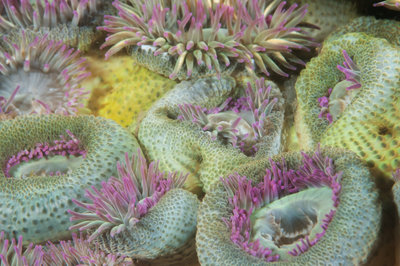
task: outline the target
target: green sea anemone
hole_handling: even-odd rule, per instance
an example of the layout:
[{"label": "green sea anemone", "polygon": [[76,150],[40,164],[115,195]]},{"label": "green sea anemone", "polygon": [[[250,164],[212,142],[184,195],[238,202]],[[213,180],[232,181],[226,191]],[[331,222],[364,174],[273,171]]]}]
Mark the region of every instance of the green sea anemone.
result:
[{"label": "green sea anemone", "polygon": [[[263,79],[258,80],[256,85],[249,86],[245,89],[240,85],[236,86],[236,82],[231,77],[213,77],[200,79],[191,82],[187,81],[182,82],[153,105],[141,122],[138,132],[138,137],[147,156],[152,159],[160,161],[160,168],[165,171],[177,171],[190,173],[186,186],[191,189],[197,186],[203,186],[203,190],[207,191],[210,185],[220,176],[225,174],[233,168],[256,157],[276,155],[282,148],[281,144],[284,110],[284,101],[278,88],[271,81],[265,84]],[[239,95],[240,90],[248,92]],[[165,132],[161,135],[157,132]]]},{"label": "green sea anemone", "polygon": [[32,4],[33,1],[23,0],[2,0],[2,4],[4,8],[3,15],[0,12],[0,35],[7,35],[9,39],[15,41],[19,36],[19,30],[24,29],[30,41],[36,37],[48,34],[52,40],[62,41],[70,46],[77,47],[82,50],[87,50],[92,42],[99,34],[94,31],[94,26],[100,24],[104,10],[109,12],[110,2],[101,0],[87,0],[83,1],[69,0],[59,0],[47,1],[39,0]]},{"label": "green sea anemone", "polygon": [[106,54],[106,58],[126,47],[130,47],[131,53],[139,63],[158,73],[168,76],[172,79],[187,79],[191,77],[199,77],[215,73],[219,74],[227,69],[232,72],[236,64],[244,64],[250,72],[255,69],[269,75],[269,70],[283,76],[288,75],[280,68],[295,69],[292,64],[302,64],[302,61],[293,54],[293,50],[305,50],[316,45],[304,32],[301,21],[306,12],[306,5],[297,10],[297,5],[293,5],[284,10],[285,2],[276,0],[265,3],[261,1],[223,1],[219,3],[212,1],[130,1],[126,2],[114,1],[113,5],[118,11],[118,16],[105,16],[105,26],[99,28],[110,33],[103,46],[112,46]]},{"label": "green sea anemone", "polygon": [[[42,38],[38,37],[30,43],[26,37],[25,31],[21,31],[19,41],[15,44],[5,38],[5,43],[7,46],[0,50],[0,96],[10,99],[12,100],[8,105],[13,107],[17,115],[35,113],[52,113],[75,114],[78,108],[82,106],[82,101],[86,92],[80,87],[80,83],[91,73],[85,71],[85,59],[79,57],[79,52],[69,48],[65,44],[48,39],[46,36]],[[15,89],[18,87],[17,94]]]},{"label": "green sea anemone", "polygon": [[90,230],[89,241],[95,240],[100,243],[100,247],[106,251],[125,255],[136,259],[151,260],[171,257],[172,260],[181,259],[194,251],[193,245],[196,228],[198,200],[195,195],[182,189],[186,176],[182,174],[178,176],[176,172],[165,174],[159,171],[157,162],[153,162],[148,165],[139,149],[137,154],[129,158],[129,154],[125,154],[125,162],[117,165],[118,177],[111,177],[107,182],[103,182],[100,191],[92,186],[92,191],[87,190],[85,196],[90,199],[91,203],[86,203],[76,200],[72,201],[86,211],[82,213],[70,210],[71,221],[79,220],[76,224],[69,229]]},{"label": "green sea anemone", "polygon": [[336,149],[319,149],[315,152],[299,153],[284,153],[268,159],[264,159],[246,164],[232,171],[231,175],[214,184],[204,198],[199,210],[198,232],[196,236],[197,252],[201,265],[266,265],[270,262],[277,261],[279,265],[341,264],[346,265],[365,263],[376,242],[380,226],[381,206],[373,179],[368,170],[354,153]]},{"label": "green sea anemone", "polygon": [[83,200],[84,189],[90,186],[99,186],[101,181],[117,173],[116,161],[123,158],[125,151],[135,151],[138,147],[136,140],[125,130],[110,120],[88,116],[71,116],[44,115],[40,116],[23,116],[10,120],[2,121],[0,125],[0,160],[2,168],[0,175],[0,223],[7,239],[21,235],[26,242],[39,243],[48,240],[59,240],[71,235],[68,229],[72,224],[67,213],[67,209],[79,210],[72,202],[71,198]]},{"label": "green sea anemone", "polygon": [[[393,170],[400,167],[398,143],[400,134],[398,104],[400,80],[400,48],[391,44],[385,40],[361,33],[349,33],[340,37],[332,39],[324,43],[320,54],[309,62],[298,78],[296,84],[296,88],[298,104],[296,116],[296,129],[302,148],[313,147],[319,142],[324,145],[346,148],[355,152],[377,170],[381,171],[384,175],[389,176]],[[329,108],[329,113],[333,110],[335,114],[331,124],[327,120],[318,118],[325,108],[321,104],[322,97],[328,97],[330,87],[337,91],[333,97],[333,90],[328,99],[334,98],[337,104],[334,109]],[[360,88],[347,90],[347,88],[354,85]],[[348,66],[340,67],[345,62]],[[343,55],[344,49],[346,53],[344,59]]]}]

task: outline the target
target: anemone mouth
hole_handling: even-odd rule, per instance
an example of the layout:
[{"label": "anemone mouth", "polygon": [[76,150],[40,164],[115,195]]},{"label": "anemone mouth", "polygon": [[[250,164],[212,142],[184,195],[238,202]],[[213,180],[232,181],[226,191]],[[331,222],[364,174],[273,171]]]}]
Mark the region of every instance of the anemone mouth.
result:
[{"label": "anemone mouth", "polygon": [[266,168],[266,174],[262,182],[253,186],[251,180],[237,174],[232,175],[225,179],[221,179],[226,190],[230,195],[229,201],[233,209],[233,215],[224,221],[231,230],[231,241],[248,253],[268,261],[274,261],[291,256],[297,256],[303,253],[316,244],[324,235],[339,205],[339,196],[341,189],[340,180],[343,172],[336,173],[332,158],[323,158],[319,150],[311,157],[303,153],[303,163],[297,170],[287,169],[284,160],[280,164],[270,160],[271,169]]},{"label": "anemone mouth", "polygon": [[65,136],[61,135],[59,140],[54,140],[54,144],[44,143],[39,143],[29,150],[25,149],[10,157],[3,168],[4,175],[9,178],[24,178],[42,176],[64,175],[80,167],[86,155],[86,151],[79,140],[68,130],[69,141]]},{"label": "anemone mouth", "polygon": [[[14,44],[6,40],[7,48],[0,52],[0,96],[12,99],[10,103],[17,114],[44,113],[55,113],[72,114],[76,113],[78,108],[82,106],[81,102],[86,92],[79,85],[90,73],[86,72],[84,63],[85,59],[79,57],[79,52],[69,48],[61,42],[57,42],[47,39],[47,35],[42,38],[37,38],[32,42],[28,42],[24,31],[21,31],[21,36],[18,44]],[[14,93],[17,86],[19,88],[17,93]]]},{"label": "anemone mouth", "polygon": [[328,90],[328,96],[324,96],[317,99],[321,108],[321,111],[318,117],[322,119],[326,118],[330,124],[337,120],[358,93],[361,89],[360,76],[360,70],[358,66],[348,54],[345,50],[341,50],[344,58],[343,66],[337,65],[338,70],[342,72],[346,76],[342,80],[336,83],[336,85]]},{"label": "anemone mouth", "polygon": [[[305,64],[290,52],[294,49],[308,49],[316,44],[307,35],[299,24],[305,15],[306,6],[296,10],[297,5],[292,5],[287,11],[282,9],[286,3],[275,0],[267,5],[261,4],[257,1],[248,1],[244,4],[233,1],[183,1],[172,4],[168,1],[130,1],[126,4],[116,0],[113,4],[118,11],[118,16],[105,16],[105,26],[98,28],[111,33],[102,47],[112,46],[106,54],[106,58],[126,47],[140,47],[149,46],[155,56],[169,56],[174,58],[174,65],[169,74],[170,79],[181,78],[186,79],[198,70],[199,66],[204,66],[210,70],[214,69],[219,74],[224,67],[244,63],[248,71],[253,72],[256,66],[265,74],[269,75],[268,69],[280,75],[287,76],[281,67],[292,70],[296,69],[292,64]],[[186,68],[186,76],[180,72]],[[259,11],[261,7],[264,12]]]},{"label": "anemone mouth", "polygon": [[36,1],[35,4],[31,4],[30,1],[19,0],[2,0],[4,8],[5,17],[0,17],[0,30],[3,29],[5,33],[18,28],[30,28],[37,30],[41,27],[53,28],[61,24],[68,24],[74,27],[80,26],[90,23],[90,15],[96,14],[103,1],[101,0],[80,1],[72,0]]},{"label": "anemone mouth", "polygon": [[177,118],[181,121],[190,121],[196,124],[205,132],[209,135],[212,140],[217,140],[226,145],[231,145],[249,156],[254,156],[258,150],[258,143],[262,141],[262,138],[271,133],[268,126],[269,121],[269,117],[280,109],[279,98],[279,94],[275,92],[271,92],[272,86],[267,86],[263,78],[257,79],[253,88],[249,82],[245,91],[245,95],[234,99],[231,97],[227,98],[220,106],[209,109],[189,104],[179,105],[179,115]]}]

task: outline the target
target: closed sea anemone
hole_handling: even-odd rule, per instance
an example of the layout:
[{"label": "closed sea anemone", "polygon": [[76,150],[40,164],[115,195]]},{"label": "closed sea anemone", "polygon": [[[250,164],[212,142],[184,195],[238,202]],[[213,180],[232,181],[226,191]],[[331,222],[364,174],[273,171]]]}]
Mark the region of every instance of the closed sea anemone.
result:
[{"label": "closed sea anemone", "polygon": [[196,227],[198,200],[195,195],[182,189],[187,175],[172,173],[165,174],[159,171],[157,162],[152,162],[148,165],[140,150],[130,158],[128,154],[125,155],[125,163],[117,163],[118,177],[111,177],[107,182],[103,182],[100,190],[95,188],[86,191],[85,196],[90,199],[91,203],[85,203],[78,200],[72,201],[86,211],[84,212],[68,211],[71,215],[71,221],[80,221],[69,229],[89,230],[90,234],[89,241],[94,239],[100,243],[100,247],[106,251],[125,255],[136,259],[151,260],[170,256],[176,259],[190,252],[190,246],[194,252],[193,246]]},{"label": "closed sea anemone", "polygon": [[[79,51],[68,47],[60,41],[58,42],[48,39],[47,36],[41,37],[36,37],[34,41],[30,42],[26,39],[25,31],[20,31],[20,38],[18,43],[13,43],[5,38],[6,47],[0,50],[0,96],[10,99],[12,99],[8,106],[12,106],[19,115],[24,114],[36,113],[40,114],[45,113],[52,113],[75,114],[78,108],[82,106],[82,102],[85,92],[80,84],[90,73],[85,71],[85,59],[79,57]],[[15,95],[15,87],[19,88]]]},{"label": "closed sea anemone", "polygon": [[103,180],[117,173],[116,161],[123,158],[126,150],[133,152],[139,147],[134,136],[111,120],[89,116],[40,115],[39,116],[20,116],[13,119],[2,121],[0,127],[0,223],[7,239],[22,235],[25,242],[39,243],[49,240],[60,240],[70,236],[69,228],[72,224],[69,220],[67,209],[79,210],[70,198],[83,199],[84,189],[91,186],[99,186]]},{"label": "closed sea anemone", "polygon": [[263,159],[241,166],[219,182],[214,184],[203,200],[199,210],[198,232],[196,236],[197,252],[201,265],[265,265],[269,262],[277,261],[283,265],[328,264],[332,263],[353,264],[365,263],[376,242],[380,226],[381,208],[373,179],[368,170],[354,153],[336,149],[318,149],[314,152],[292,153],[284,153],[268,159]]},{"label": "closed sea anemone", "polygon": [[284,10],[285,3],[276,0],[265,3],[257,0],[247,1],[223,1],[219,3],[212,1],[131,1],[126,2],[114,1],[113,5],[118,9],[118,16],[105,16],[105,26],[99,28],[110,33],[103,46],[112,46],[106,54],[106,58],[126,47],[131,47],[131,52],[138,62],[159,73],[168,76],[172,79],[187,79],[191,76],[197,77],[214,72],[218,74],[222,72],[228,67],[237,63],[244,63],[251,72],[256,67],[269,76],[269,70],[280,75],[288,76],[281,68],[296,69],[292,64],[304,64],[301,60],[292,54],[292,50],[307,49],[316,45],[303,30],[302,20],[306,12],[306,5],[299,9],[294,5]]}]

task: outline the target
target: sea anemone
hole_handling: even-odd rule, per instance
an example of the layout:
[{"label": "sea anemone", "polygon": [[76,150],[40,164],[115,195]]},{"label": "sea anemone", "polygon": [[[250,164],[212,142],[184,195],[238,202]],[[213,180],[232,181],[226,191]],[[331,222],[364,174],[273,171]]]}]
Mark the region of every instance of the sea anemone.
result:
[{"label": "sea anemone", "polygon": [[256,80],[254,90],[249,82],[245,91],[245,96],[234,99],[230,97],[220,106],[208,110],[197,105],[187,104],[179,105],[180,111],[178,118],[182,121],[191,121],[201,127],[204,131],[209,132],[211,139],[216,140],[217,138],[224,143],[229,143],[234,147],[238,148],[247,155],[254,155],[258,150],[257,143],[269,133],[268,128],[265,124],[268,116],[272,113],[274,106],[278,101],[277,97],[271,98],[271,84],[266,88],[264,78]]},{"label": "sea anemone", "polygon": [[278,261],[283,265],[323,264],[338,263],[346,265],[365,263],[377,239],[380,226],[381,206],[378,200],[378,192],[368,170],[354,153],[336,149],[319,149],[315,152],[297,153],[286,153],[246,164],[232,171],[231,175],[214,184],[205,197],[199,210],[198,232],[196,236],[197,252],[201,265],[263,265],[273,261]]},{"label": "sea anemone", "polygon": [[[194,81],[186,81],[179,84],[153,105],[141,122],[138,132],[138,137],[150,159],[160,159],[160,168],[164,171],[190,172],[186,186],[189,190],[202,185],[205,192],[213,182],[217,181],[218,177],[225,174],[235,167],[254,158],[277,154],[281,148],[281,136],[283,124],[283,100],[279,90],[275,84],[270,82],[271,87],[270,91],[262,79],[258,80],[255,89],[247,87],[247,95],[237,95],[239,89],[245,91],[242,84],[238,87],[232,78],[223,76],[219,79],[215,77],[205,78]],[[226,101],[231,97],[235,98],[231,103]],[[165,135],[161,136],[156,132],[164,132]],[[223,109],[237,110],[231,111]]]},{"label": "sea anemone", "polygon": [[[98,28],[111,33],[102,47],[112,46],[106,54],[106,58],[126,47],[131,47],[131,54],[142,64],[154,71],[167,76],[172,79],[187,79],[192,76],[198,77],[215,72],[219,74],[231,65],[238,63],[244,63],[248,70],[252,71],[257,66],[259,70],[269,75],[268,69],[281,75],[288,76],[278,65],[294,70],[292,63],[299,64],[303,62],[291,53],[293,49],[307,49],[316,45],[303,31],[303,27],[300,23],[306,12],[306,6],[296,10],[297,5],[293,5],[287,10],[283,9],[286,3],[275,0],[265,4],[254,1],[218,3],[203,1],[179,1],[171,3],[167,1],[131,1],[127,3],[116,1],[112,4],[117,8],[119,16],[105,16],[105,26]],[[229,67],[232,72],[234,67]]]},{"label": "sea anemone", "polygon": [[337,65],[338,70],[342,72],[346,76],[343,80],[337,83],[334,88],[330,88],[328,91],[328,96],[324,96],[317,99],[321,108],[321,111],[318,117],[322,119],[326,118],[330,124],[337,120],[339,116],[343,113],[345,109],[351,102],[361,88],[359,68],[357,66],[349,56],[345,50],[342,51],[344,59],[343,66]]},{"label": "sea anemone", "polygon": [[196,227],[196,211],[199,203],[195,195],[181,189],[184,183],[187,175],[172,173],[165,174],[159,171],[157,162],[151,162],[148,166],[144,157],[140,155],[141,151],[140,150],[130,158],[127,152],[125,156],[125,163],[117,163],[118,178],[112,177],[106,182],[102,182],[102,188],[99,190],[92,186],[92,191],[86,190],[85,196],[90,199],[91,203],[86,203],[73,199],[74,203],[86,211],[82,213],[70,210],[71,221],[81,221],[69,229],[90,230],[89,242],[95,239],[101,243],[101,247],[110,252],[114,252],[138,259],[146,260],[169,256],[175,257],[179,255],[179,250],[193,243]]},{"label": "sea anemone", "polygon": [[[324,43],[320,54],[309,62],[296,81],[296,90],[298,103],[295,120],[296,130],[298,135],[301,148],[313,147],[319,142],[324,145],[346,148],[355,152],[366,161],[372,167],[389,177],[392,171],[400,167],[398,144],[400,133],[398,122],[400,118],[396,99],[400,97],[399,91],[400,81],[400,48],[381,38],[375,38],[369,35],[361,33],[347,33],[341,37],[333,38]],[[321,107],[318,99],[327,95],[329,89],[340,85],[338,92],[336,115],[331,124],[326,120],[318,118],[321,112]],[[338,70],[337,65],[343,64],[343,50],[346,50],[345,61],[350,66]],[[357,94],[348,100],[345,105],[341,105],[349,92]],[[362,88],[346,90],[346,88],[353,85]],[[340,96],[340,92],[344,95],[344,99]],[[329,103],[332,96],[333,92],[329,97]],[[330,114],[333,109],[329,106]]]},{"label": "sea anemone", "polygon": [[[7,47],[0,49],[0,96],[13,99],[10,103],[18,114],[43,113],[52,113],[75,114],[78,108],[82,106],[82,101],[85,93],[84,89],[80,87],[80,83],[91,73],[85,72],[85,58],[79,58],[79,52],[69,48],[64,43],[50,40],[46,36],[42,38],[37,37],[33,42],[29,42],[26,37],[25,31],[21,31],[20,39],[18,43],[12,43],[6,39],[5,40]],[[16,87],[19,87],[17,93],[13,96]]]},{"label": "sea anemone", "polygon": [[396,11],[400,11],[400,0],[387,0],[385,1],[384,1],[373,4],[374,7],[381,6],[383,6],[389,9],[395,10]]},{"label": "sea anemone", "polygon": [[12,93],[11,95],[7,100],[4,96],[0,96],[0,120],[3,120],[13,118],[17,116],[18,115],[11,103],[14,99],[20,87],[18,85]]},{"label": "sea anemone", "polygon": [[26,266],[30,265],[35,266],[39,266],[44,265],[44,258],[45,252],[42,246],[38,245],[34,246],[31,242],[25,249],[23,246],[23,240],[21,235],[17,241],[14,237],[11,241],[5,238],[5,234],[2,230],[0,233],[0,265],[8,266],[11,265],[21,265]]},{"label": "sea anemone", "polygon": [[91,42],[96,38],[96,34],[92,28],[95,25],[101,24],[102,12],[109,5],[108,1],[96,0],[87,0],[83,1],[69,0],[60,0],[48,1],[38,0],[33,4],[27,0],[1,0],[4,7],[4,16],[0,16],[0,34],[6,35],[14,41],[18,38],[20,28],[27,32],[28,39],[32,40],[37,36],[41,36],[45,34],[49,34],[53,40],[60,40],[69,45],[85,50],[89,47]]},{"label": "sea anemone", "polygon": [[72,236],[72,240],[64,241],[60,241],[57,245],[49,241],[46,245],[44,257],[45,265],[97,265],[124,266],[133,265],[133,261],[125,260],[124,256],[113,254],[107,254],[99,248],[99,245],[90,243],[83,234],[77,235],[73,233]]},{"label": "sea anemone", "polygon": [[72,224],[67,214],[68,209],[79,211],[70,198],[82,199],[85,187],[100,185],[101,181],[118,172],[115,166],[116,161],[123,157],[126,150],[135,151],[138,147],[136,140],[124,129],[109,120],[87,116],[71,116],[44,115],[40,116],[21,116],[14,119],[2,121],[0,127],[0,164],[2,168],[0,175],[0,222],[7,238],[23,235],[24,241],[38,243],[49,240],[59,240],[70,236],[68,229]]}]

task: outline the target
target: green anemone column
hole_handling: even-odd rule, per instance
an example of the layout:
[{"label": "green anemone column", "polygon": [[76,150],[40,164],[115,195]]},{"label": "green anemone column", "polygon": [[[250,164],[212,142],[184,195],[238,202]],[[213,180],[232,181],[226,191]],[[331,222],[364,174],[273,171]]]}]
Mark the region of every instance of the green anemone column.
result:
[{"label": "green anemone column", "polygon": [[79,212],[78,207],[72,203],[73,198],[82,200],[86,189],[92,186],[99,187],[101,182],[117,174],[116,162],[123,159],[125,152],[135,152],[139,146],[136,140],[129,132],[110,120],[88,116],[69,116],[47,115],[39,116],[35,115],[18,117],[0,123],[0,160],[2,167],[0,174],[0,218],[1,230],[5,232],[5,238],[16,238],[22,235],[25,243],[33,242],[38,243],[50,240],[54,241],[69,237],[72,233],[67,229],[72,225],[67,212],[68,208]]}]

